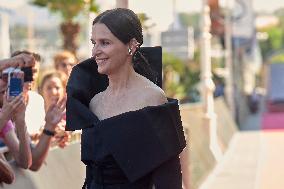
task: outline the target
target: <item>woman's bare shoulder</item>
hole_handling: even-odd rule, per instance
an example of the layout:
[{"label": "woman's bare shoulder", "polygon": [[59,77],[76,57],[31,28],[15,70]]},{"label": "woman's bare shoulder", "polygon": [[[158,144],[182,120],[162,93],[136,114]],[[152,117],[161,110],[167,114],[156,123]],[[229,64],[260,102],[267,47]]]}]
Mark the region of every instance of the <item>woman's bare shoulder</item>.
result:
[{"label": "woman's bare shoulder", "polygon": [[152,106],[159,105],[163,104],[167,102],[167,99],[165,93],[161,88],[150,81],[149,82],[145,82],[145,84],[143,88],[140,90],[143,90],[144,98],[144,99],[147,104],[147,105]]},{"label": "woman's bare shoulder", "polygon": [[97,104],[98,103],[100,98],[101,98],[103,92],[101,92],[99,93],[95,95],[94,95],[89,104],[89,108],[92,110]]}]

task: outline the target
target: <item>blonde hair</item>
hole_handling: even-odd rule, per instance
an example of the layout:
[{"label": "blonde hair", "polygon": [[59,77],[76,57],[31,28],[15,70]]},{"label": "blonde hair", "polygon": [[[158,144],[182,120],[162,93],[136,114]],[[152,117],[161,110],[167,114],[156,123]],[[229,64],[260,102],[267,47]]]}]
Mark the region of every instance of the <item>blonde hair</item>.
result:
[{"label": "blonde hair", "polygon": [[62,72],[54,70],[55,71],[51,71],[44,74],[40,80],[40,84],[39,85],[38,90],[41,95],[43,95],[42,91],[43,89],[43,87],[47,80],[54,77],[59,78],[61,82],[65,92],[66,90],[67,80],[68,80],[67,76]]},{"label": "blonde hair", "polygon": [[77,59],[76,57],[72,52],[68,51],[63,51],[55,55],[53,59],[54,59],[54,67],[57,68],[58,68],[59,64],[66,59],[72,58],[73,59],[75,64],[77,64]]}]

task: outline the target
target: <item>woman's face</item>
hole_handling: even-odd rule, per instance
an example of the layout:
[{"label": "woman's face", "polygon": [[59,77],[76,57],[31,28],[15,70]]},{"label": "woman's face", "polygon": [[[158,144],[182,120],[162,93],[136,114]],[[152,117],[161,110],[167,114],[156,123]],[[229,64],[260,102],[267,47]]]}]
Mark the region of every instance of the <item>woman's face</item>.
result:
[{"label": "woman's face", "polygon": [[58,77],[52,77],[48,79],[47,79],[43,85],[42,90],[42,94],[46,105],[48,108],[51,104],[59,99],[62,99],[65,93],[63,85],[61,81]]},{"label": "woman's face", "polygon": [[97,23],[93,25],[92,30],[92,35],[91,40],[93,44],[92,55],[95,59],[97,63],[98,67],[98,72],[102,74],[106,74],[108,75],[112,73],[118,69],[123,65],[125,65],[126,62],[128,57],[129,57],[128,52],[128,45],[126,45],[113,35],[109,29],[107,28],[105,24]]}]

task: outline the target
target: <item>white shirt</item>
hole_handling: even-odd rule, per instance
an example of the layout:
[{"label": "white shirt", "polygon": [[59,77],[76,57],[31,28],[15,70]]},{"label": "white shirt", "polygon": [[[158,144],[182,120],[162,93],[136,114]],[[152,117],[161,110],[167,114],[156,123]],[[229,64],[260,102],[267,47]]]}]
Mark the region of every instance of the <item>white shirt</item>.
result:
[{"label": "white shirt", "polygon": [[28,91],[28,103],[26,108],[25,117],[25,118],[27,129],[30,135],[33,134],[38,133],[41,127],[43,127],[45,123],[45,117],[44,100],[42,96],[36,92],[34,91]]}]

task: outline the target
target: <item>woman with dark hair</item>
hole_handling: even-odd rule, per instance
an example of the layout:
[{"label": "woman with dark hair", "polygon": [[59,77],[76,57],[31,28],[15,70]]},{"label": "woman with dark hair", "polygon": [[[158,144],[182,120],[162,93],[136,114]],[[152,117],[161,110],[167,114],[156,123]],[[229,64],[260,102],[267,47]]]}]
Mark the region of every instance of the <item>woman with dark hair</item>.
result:
[{"label": "woman with dark hair", "polygon": [[67,130],[82,129],[81,154],[82,161],[87,165],[87,175],[83,188],[92,189],[153,189],[177,189],[182,189],[182,179],[179,155],[185,147],[185,140],[179,113],[178,101],[174,99],[167,99],[162,89],[155,84],[157,75],[151,70],[150,66],[140,50],[143,40],[141,24],[136,14],[128,9],[119,8],[106,11],[97,16],[93,22],[91,40],[93,44],[92,59],[85,61],[74,67],[67,85]]}]

